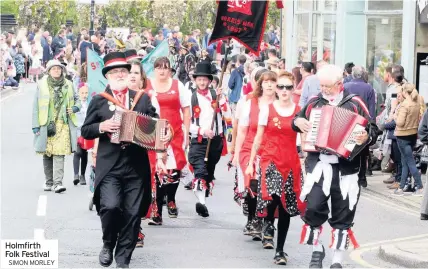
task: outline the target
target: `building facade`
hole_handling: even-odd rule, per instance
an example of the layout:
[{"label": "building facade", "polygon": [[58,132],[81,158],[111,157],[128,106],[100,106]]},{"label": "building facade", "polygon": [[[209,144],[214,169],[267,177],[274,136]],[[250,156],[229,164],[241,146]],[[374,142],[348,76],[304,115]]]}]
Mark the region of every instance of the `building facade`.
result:
[{"label": "building facade", "polygon": [[[428,53],[428,24],[421,23],[420,12],[426,8],[428,0],[314,0],[295,0],[286,2],[286,53],[287,65],[290,69],[302,61],[315,61],[323,59],[330,63],[343,66],[348,62],[365,66],[369,72],[369,81],[377,91],[384,93],[386,88],[383,78],[386,66],[392,63],[404,66],[406,78],[411,82],[415,83],[419,72],[419,64],[415,61],[419,53]],[[428,88],[424,88],[424,92],[428,92]]]}]

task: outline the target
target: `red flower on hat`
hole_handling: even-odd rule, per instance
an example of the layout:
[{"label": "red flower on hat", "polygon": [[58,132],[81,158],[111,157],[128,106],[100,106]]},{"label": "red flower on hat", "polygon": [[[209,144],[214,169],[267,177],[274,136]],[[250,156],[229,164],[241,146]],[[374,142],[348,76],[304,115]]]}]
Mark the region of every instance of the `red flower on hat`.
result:
[{"label": "red flower on hat", "polygon": [[194,118],[199,118],[201,110],[199,106],[194,106],[193,108],[193,112]]}]

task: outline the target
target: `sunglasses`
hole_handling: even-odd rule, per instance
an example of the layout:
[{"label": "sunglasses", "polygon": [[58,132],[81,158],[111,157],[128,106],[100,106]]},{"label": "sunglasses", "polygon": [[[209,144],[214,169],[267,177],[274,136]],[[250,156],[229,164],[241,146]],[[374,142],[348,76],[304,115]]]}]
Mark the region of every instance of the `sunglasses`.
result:
[{"label": "sunglasses", "polygon": [[292,85],[282,85],[278,84],[277,87],[278,90],[283,90],[285,89],[290,91],[293,90],[294,86]]}]

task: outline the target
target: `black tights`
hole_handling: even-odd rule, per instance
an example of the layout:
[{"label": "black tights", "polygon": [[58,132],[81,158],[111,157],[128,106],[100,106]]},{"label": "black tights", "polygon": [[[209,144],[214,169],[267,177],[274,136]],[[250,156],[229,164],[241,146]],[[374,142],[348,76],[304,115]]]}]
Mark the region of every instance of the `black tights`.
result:
[{"label": "black tights", "polygon": [[162,215],[162,211],[163,203],[165,195],[167,195],[167,203],[171,202],[171,201],[175,203],[175,198],[176,194],[179,184],[179,182],[176,183],[160,186],[159,182],[158,184],[157,182],[156,199],[158,209],[158,213],[161,217]]},{"label": "black tights", "polygon": [[249,222],[253,220],[256,214],[257,199],[256,197],[252,198],[249,194],[245,199],[247,203],[248,207],[248,220]]},{"label": "black tights", "polygon": [[270,221],[273,225],[274,223],[275,217],[274,217],[276,209],[278,208],[278,219],[277,228],[278,232],[277,239],[277,244],[276,251],[283,251],[284,246],[290,224],[290,219],[291,217],[288,212],[284,209],[280,199],[280,198],[274,194],[273,199],[267,208],[268,213],[266,219],[265,217],[265,222]]},{"label": "black tights", "polygon": [[79,175],[79,163],[81,168],[81,172],[80,175],[85,175],[88,159],[88,154],[87,150],[82,149],[78,144],[77,147],[77,148],[73,158],[74,175]]}]

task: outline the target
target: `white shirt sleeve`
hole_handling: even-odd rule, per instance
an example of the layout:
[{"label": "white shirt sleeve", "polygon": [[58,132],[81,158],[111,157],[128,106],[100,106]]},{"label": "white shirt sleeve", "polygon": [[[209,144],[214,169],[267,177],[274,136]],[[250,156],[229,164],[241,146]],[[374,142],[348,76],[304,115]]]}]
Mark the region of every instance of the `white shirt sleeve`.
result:
[{"label": "white shirt sleeve", "polygon": [[[251,99],[247,100],[243,103],[241,105],[239,116],[239,126],[245,127],[249,126],[250,115],[251,105]],[[238,103],[239,105],[239,102]]]},{"label": "white shirt sleeve", "polygon": [[269,106],[260,106],[260,110],[259,114],[258,125],[265,126],[267,126],[269,114]]},{"label": "white shirt sleeve", "polygon": [[182,108],[187,107],[189,107],[191,104],[191,91],[187,90],[183,84],[179,81],[178,82],[178,86],[180,102]]}]

